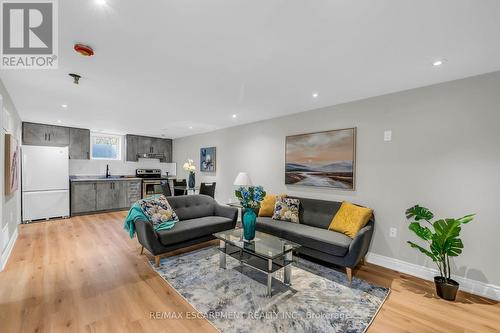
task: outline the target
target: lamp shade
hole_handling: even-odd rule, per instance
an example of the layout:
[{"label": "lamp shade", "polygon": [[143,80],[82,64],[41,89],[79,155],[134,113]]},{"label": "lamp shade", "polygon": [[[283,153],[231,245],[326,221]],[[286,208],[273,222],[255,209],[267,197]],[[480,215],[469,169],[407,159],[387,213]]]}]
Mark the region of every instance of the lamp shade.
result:
[{"label": "lamp shade", "polygon": [[252,186],[253,184],[250,178],[246,172],[240,172],[234,181],[233,185],[238,186]]}]

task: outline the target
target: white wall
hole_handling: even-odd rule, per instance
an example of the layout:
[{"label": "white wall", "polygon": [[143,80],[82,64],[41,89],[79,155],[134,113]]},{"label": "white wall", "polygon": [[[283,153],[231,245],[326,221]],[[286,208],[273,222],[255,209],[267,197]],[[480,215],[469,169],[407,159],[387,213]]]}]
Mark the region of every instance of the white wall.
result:
[{"label": "white wall", "polygon": [[129,162],[125,161],[125,154],[126,150],[125,141],[124,135],[122,138],[122,159],[117,161],[109,160],[69,160],[69,174],[73,176],[86,176],[105,175],[106,169],[106,165],[109,165],[110,169],[112,175],[134,175],[137,168],[150,168],[161,169],[163,176],[167,171],[170,176],[175,176],[177,172],[176,163],[160,163],[159,159],[141,159],[137,162]]},{"label": "white wall", "polygon": [[106,169],[106,165],[109,164],[110,170],[112,175],[134,175],[137,168],[150,168],[161,169],[163,176],[167,171],[170,176],[176,176],[176,163],[160,163],[159,160],[147,159],[140,159],[140,162],[132,162],[105,160],[69,160],[69,175],[82,176],[105,175]]},{"label": "white wall", "polygon": [[[21,220],[21,197],[20,180],[19,183],[19,189],[13,194],[6,196],[4,187],[5,151],[5,134],[11,134],[15,137],[19,144],[21,143],[21,122],[16,109],[12,101],[1,80],[0,81],[0,112],[2,112],[0,123],[0,151],[1,161],[0,165],[1,193],[2,199],[0,203],[0,215],[2,219],[0,226],[0,250],[1,254],[0,265],[0,271],[6,263],[9,254],[12,249],[14,243],[17,236],[17,226]],[[3,113],[2,104],[7,112]]]},{"label": "white wall", "polygon": [[[375,208],[376,228],[370,252],[433,268],[433,264],[406,244],[406,240],[416,240],[408,229],[404,214],[405,209],[417,203],[428,207],[439,217],[455,217],[477,212],[477,218],[463,229],[464,254],[453,261],[453,269],[459,276],[500,286],[500,267],[497,263],[500,250],[500,214],[498,208],[500,196],[500,72],[368,99],[184,138],[174,140],[174,161],[180,164],[190,157],[199,163],[199,148],[217,146],[217,175],[197,174],[197,181],[217,181],[216,198],[222,202],[228,202],[234,196],[232,183],[238,172],[248,171],[255,184],[263,185],[268,192],[331,200],[347,200]],[[349,191],[299,186],[285,186],[284,181],[284,150],[285,136],[295,134],[343,128],[357,127],[357,160],[356,191]],[[389,129],[393,131],[393,142],[383,142],[383,131]],[[389,238],[389,227],[398,227],[398,238]],[[179,167],[179,176],[185,176],[184,171]]]}]

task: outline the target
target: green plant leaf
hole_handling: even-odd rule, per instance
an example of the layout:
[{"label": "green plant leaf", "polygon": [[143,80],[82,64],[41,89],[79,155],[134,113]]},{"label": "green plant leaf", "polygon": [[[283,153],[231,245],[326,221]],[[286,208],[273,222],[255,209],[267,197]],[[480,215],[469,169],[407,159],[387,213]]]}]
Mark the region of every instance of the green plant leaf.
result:
[{"label": "green plant leaf", "polygon": [[428,228],[427,227],[423,227],[417,222],[412,222],[411,224],[410,222],[409,229],[411,230],[419,237],[424,240],[431,240],[431,239],[433,235],[432,231]]},{"label": "green plant leaf", "polygon": [[412,248],[416,248],[417,249],[422,253],[426,255],[432,259],[434,261],[438,261],[437,257],[430,251],[410,241],[407,241],[407,242]]},{"label": "green plant leaf", "polygon": [[461,224],[458,220],[454,219],[441,219],[434,222],[433,225],[437,238],[443,245],[447,238],[451,238],[458,237],[460,233],[461,229]]},{"label": "green plant leaf", "polygon": [[458,221],[462,224],[464,224],[468,223],[473,220],[476,214],[468,214],[470,215],[466,215],[456,220]]},{"label": "green plant leaf", "polygon": [[448,256],[455,257],[461,254],[464,246],[463,247],[463,242],[458,238],[451,238],[453,239],[448,239],[444,245],[443,249],[444,251]]},{"label": "green plant leaf", "polygon": [[406,218],[409,219],[413,218],[416,221],[424,220],[429,221],[434,217],[434,214],[428,209],[424,207],[418,206],[420,205],[416,205],[406,210]]}]

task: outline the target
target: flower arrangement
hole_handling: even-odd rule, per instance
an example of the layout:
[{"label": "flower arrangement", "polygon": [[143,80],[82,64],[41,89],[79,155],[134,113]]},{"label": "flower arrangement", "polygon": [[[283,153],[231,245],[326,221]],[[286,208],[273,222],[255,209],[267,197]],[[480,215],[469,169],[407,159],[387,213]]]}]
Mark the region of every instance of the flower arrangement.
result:
[{"label": "flower arrangement", "polygon": [[235,192],[236,197],[237,197],[243,207],[253,209],[255,210],[260,208],[261,201],[263,200],[266,194],[262,186],[251,186],[249,187],[239,187]]},{"label": "flower arrangement", "polygon": [[190,173],[194,173],[196,170],[196,166],[194,165],[194,161],[192,159],[188,159],[188,160],[185,164],[184,162],[183,168],[184,170],[189,172]]}]

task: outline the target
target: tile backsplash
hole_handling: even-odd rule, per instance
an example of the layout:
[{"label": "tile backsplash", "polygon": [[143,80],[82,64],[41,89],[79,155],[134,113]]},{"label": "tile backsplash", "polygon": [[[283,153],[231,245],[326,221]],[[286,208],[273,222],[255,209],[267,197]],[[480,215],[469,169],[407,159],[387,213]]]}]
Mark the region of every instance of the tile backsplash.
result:
[{"label": "tile backsplash", "polygon": [[108,160],[69,160],[69,174],[72,176],[84,176],[105,175],[106,165],[109,165],[110,169],[111,175],[134,175],[137,168],[150,168],[161,169],[163,176],[167,171],[169,176],[176,176],[176,163],[160,163],[159,160],[153,159],[139,159],[139,162],[131,162]]}]

